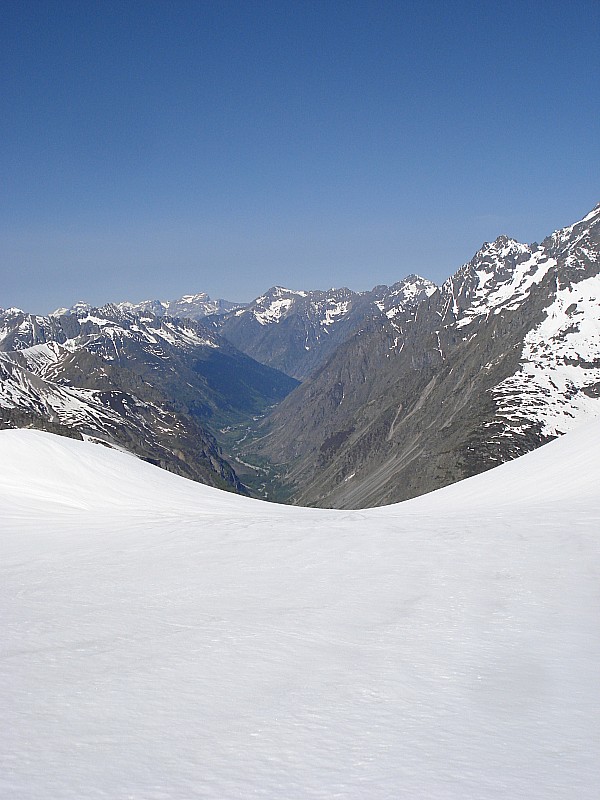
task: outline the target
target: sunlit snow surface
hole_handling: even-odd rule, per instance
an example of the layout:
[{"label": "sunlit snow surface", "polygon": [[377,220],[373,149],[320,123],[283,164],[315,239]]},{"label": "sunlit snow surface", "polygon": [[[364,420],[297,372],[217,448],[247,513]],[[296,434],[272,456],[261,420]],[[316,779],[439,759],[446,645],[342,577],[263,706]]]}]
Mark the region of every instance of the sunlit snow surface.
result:
[{"label": "sunlit snow surface", "polygon": [[350,512],[297,509],[252,501],[188,482],[118,452],[33,431],[0,431],[0,592],[3,623],[0,644],[0,796],[17,800],[245,798],[415,798],[598,799],[600,788],[600,425],[582,427],[517,461],[428,496],[384,509]]}]

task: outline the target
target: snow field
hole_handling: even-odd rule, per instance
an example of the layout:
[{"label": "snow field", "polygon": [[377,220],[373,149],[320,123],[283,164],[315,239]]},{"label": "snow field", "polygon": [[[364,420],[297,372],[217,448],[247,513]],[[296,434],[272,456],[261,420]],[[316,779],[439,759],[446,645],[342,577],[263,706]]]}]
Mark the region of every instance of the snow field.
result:
[{"label": "snow field", "polygon": [[598,608],[600,593],[600,425],[582,427],[513,463],[405,504],[364,511],[327,511],[268,505],[195,484],[103,447],[30,431],[0,432],[0,599],[3,621],[0,649],[0,796],[18,799],[109,798],[116,800],[283,798],[474,798],[598,798],[600,791],[600,630]]}]

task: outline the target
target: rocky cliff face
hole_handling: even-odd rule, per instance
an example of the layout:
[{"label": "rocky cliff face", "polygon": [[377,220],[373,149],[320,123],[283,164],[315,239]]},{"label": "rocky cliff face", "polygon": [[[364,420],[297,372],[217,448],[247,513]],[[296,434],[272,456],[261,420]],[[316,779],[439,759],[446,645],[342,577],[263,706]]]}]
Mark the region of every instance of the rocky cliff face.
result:
[{"label": "rocky cliff face", "polygon": [[504,236],[486,245],[436,292],[412,309],[368,320],[335,354],[264,421],[247,447],[248,458],[257,454],[280,466],[283,482],[296,503],[350,508],[389,503],[409,498],[484,470],[523,453],[568,430],[584,418],[600,414],[600,205],[582,221],[555,233],[539,245],[523,245]]}]

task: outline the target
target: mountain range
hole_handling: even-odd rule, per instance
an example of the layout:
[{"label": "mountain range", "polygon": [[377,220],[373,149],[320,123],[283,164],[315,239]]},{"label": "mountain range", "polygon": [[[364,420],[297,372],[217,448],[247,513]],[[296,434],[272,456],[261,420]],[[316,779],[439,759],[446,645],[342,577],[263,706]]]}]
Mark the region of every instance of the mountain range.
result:
[{"label": "mountain range", "polygon": [[260,413],[279,400],[296,385],[297,381],[249,358],[200,322],[136,313],[110,305],[97,309],[80,308],[74,313],[38,317],[13,309],[0,313],[0,427],[34,427],[78,437],[90,437],[121,447],[177,473],[213,485],[240,491],[244,489],[215,439],[214,431]]},{"label": "mountain range", "polygon": [[[114,304],[116,308],[122,311],[140,315],[149,314],[156,317],[168,316],[195,320],[199,320],[211,314],[222,314],[240,308],[246,305],[221,299],[213,300],[205,293],[194,293],[175,300],[147,300],[136,303],[125,301],[118,302]],[[60,308],[53,312],[53,316],[61,316],[67,314],[76,314],[82,312],[86,313],[92,310],[93,306],[83,300],[68,308]]]},{"label": "mountain range", "polygon": [[245,457],[258,456],[276,465],[289,499],[300,504],[353,508],[400,501],[472,475],[527,452],[600,412],[600,204],[581,221],[554,233],[540,244],[525,245],[503,236],[481,248],[475,256],[426,299],[391,316],[371,317],[307,380],[254,429]]},{"label": "mountain range", "polygon": [[319,367],[369,318],[393,317],[413,308],[436,289],[434,283],[415,275],[410,275],[392,286],[379,286],[370,291],[357,293],[346,288],[323,291],[296,291],[280,287],[274,287],[245,307],[209,319],[222,334],[238,348],[259,361],[282,371],[300,380],[304,380]]},{"label": "mountain range", "polygon": [[42,318],[13,308],[0,313],[0,427],[35,427],[119,446],[177,473],[217,486],[299,504],[352,508],[386,504],[427,492],[515,458],[600,413],[600,209],[599,205],[582,220],[552,234],[540,244],[522,244],[503,235],[483,248],[440,287],[414,274],[392,285],[357,293],[347,288],[313,291],[273,287],[246,306],[196,293],[173,301],[118,302],[96,310],[84,302]]}]

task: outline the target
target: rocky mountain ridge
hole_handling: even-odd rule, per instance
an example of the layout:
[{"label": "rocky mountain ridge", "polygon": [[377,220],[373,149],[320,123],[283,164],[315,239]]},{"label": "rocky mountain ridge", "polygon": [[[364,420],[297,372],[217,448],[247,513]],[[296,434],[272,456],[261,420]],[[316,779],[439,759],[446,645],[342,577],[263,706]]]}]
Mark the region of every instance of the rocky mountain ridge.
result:
[{"label": "rocky mountain ridge", "polygon": [[277,465],[285,488],[296,503],[350,508],[394,502],[443,486],[515,457],[570,429],[585,417],[600,415],[600,209],[599,205],[580,222],[552,234],[542,244],[524,245],[504,236],[484,247],[438,290],[411,309],[384,318],[371,317],[314,375],[295,391],[253,432],[254,440],[245,445],[248,459],[258,456]]},{"label": "rocky mountain ridge", "polygon": [[378,286],[367,292],[355,292],[346,288],[323,291],[299,291],[276,286],[270,289],[247,306],[222,316],[209,319],[222,334],[237,347],[260,362],[278,369],[302,381],[322,364],[369,318],[384,315],[391,318],[413,307],[437,289],[433,283],[416,275],[410,275],[392,286]]},{"label": "rocky mountain ridge", "polygon": [[168,469],[209,484],[241,490],[241,484],[216,441],[214,433],[221,425],[236,423],[278,401],[296,385],[293,380],[251,360],[211,330],[194,321],[139,315],[110,304],[101,309],[80,309],[76,314],[33,316],[14,308],[0,313],[0,427],[36,427],[71,435],[95,438],[129,450]]},{"label": "rocky mountain ridge", "polygon": [[[139,315],[149,314],[155,317],[187,318],[197,321],[214,314],[223,314],[243,307],[247,304],[233,302],[222,299],[212,300],[208,294],[202,292],[193,294],[185,295],[175,300],[147,300],[136,303],[125,301],[112,304],[119,310]],[[69,308],[60,308],[53,312],[53,316],[61,316],[68,314],[89,313],[94,307],[85,301],[80,301]]]},{"label": "rocky mountain ridge", "polygon": [[[302,504],[354,508],[396,502],[473,475],[534,448],[600,412],[600,209],[599,205],[581,221],[553,233],[540,244],[522,244],[504,235],[485,245],[440,288],[415,275],[361,294],[344,288],[321,292],[272,288],[250,304],[198,320],[168,314],[164,303],[155,315],[149,304],[111,304],[97,310],[81,303],[71,312],[39,317],[14,309],[0,312],[0,427],[37,427],[118,445],[174,471],[212,484],[243,490],[230,461],[265,485],[268,497]],[[202,294],[180,299],[182,315],[209,300]]]}]

